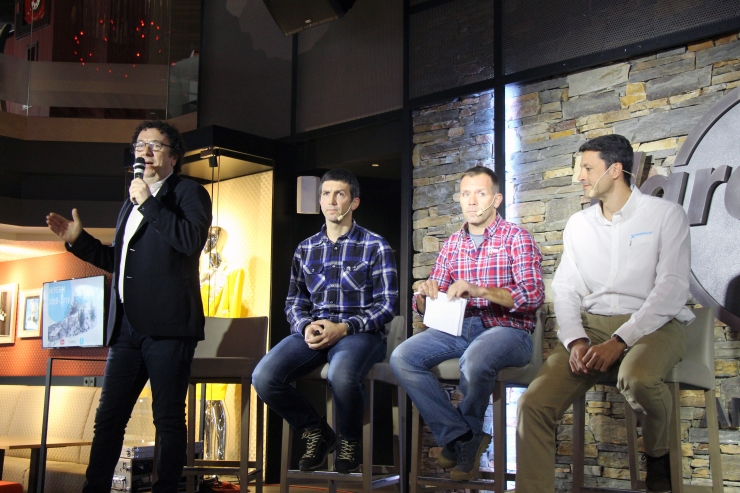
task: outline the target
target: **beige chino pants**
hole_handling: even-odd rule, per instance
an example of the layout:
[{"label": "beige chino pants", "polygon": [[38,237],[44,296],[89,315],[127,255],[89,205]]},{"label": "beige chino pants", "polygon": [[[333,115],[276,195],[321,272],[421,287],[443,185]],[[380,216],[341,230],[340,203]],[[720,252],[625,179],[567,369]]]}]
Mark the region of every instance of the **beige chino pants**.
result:
[{"label": "beige chino pants", "polygon": [[[532,383],[518,401],[518,419],[516,444],[517,464],[516,493],[538,493],[553,492],[555,488],[556,423],[575,400],[584,394],[606,374],[576,375],[571,371],[569,361],[570,353],[560,343],[545,362]],[[685,354],[685,338],[682,325],[674,319],[656,331],[641,338],[610,370],[610,375],[616,373],[617,386],[628,404],[641,415],[644,449],[651,456],[661,456],[669,452],[669,430],[672,408],[671,394],[663,379]],[[607,316],[584,314],[582,318],[585,330],[593,345],[607,341],[619,327],[629,319],[629,315]]]}]

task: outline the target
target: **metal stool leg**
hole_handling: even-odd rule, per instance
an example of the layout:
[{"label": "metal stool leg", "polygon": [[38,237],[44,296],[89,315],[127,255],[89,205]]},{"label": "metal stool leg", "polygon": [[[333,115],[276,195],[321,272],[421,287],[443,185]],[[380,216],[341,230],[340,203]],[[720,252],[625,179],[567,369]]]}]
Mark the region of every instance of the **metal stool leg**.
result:
[{"label": "metal stool leg", "polygon": [[640,480],[638,455],[637,424],[636,416],[634,411],[626,401],[624,407],[626,430],[627,434],[628,452],[628,458],[631,487],[634,490],[644,488],[644,482]]},{"label": "metal stool leg", "polygon": [[280,477],[280,493],[289,493],[289,485],[288,472],[292,455],[292,445],[293,431],[287,421],[283,420],[282,445]]},{"label": "metal stool leg", "polygon": [[494,463],[494,493],[502,493],[506,491],[507,443],[506,430],[506,405],[505,392],[506,388],[503,383],[496,381],[493,392],[493,421]]},{"label": "metal stool leg", "polygon": [[423,432],[420,422],[420,415],[417,408],[412,403],[412,432],[411,455],[411,468],[409,482],[410,493],[417,493],[420,491],[418,487],[418,478],[421,474],[422,440],[421,436]]},{"label": "metal stool leg", "polygon": [[572,448],[573,452],[572,477],[572,488],[573,493],[580,493],[584,483],[584,467],[585,413],[585,394],[575,400],[573,404],[573,435]]}]

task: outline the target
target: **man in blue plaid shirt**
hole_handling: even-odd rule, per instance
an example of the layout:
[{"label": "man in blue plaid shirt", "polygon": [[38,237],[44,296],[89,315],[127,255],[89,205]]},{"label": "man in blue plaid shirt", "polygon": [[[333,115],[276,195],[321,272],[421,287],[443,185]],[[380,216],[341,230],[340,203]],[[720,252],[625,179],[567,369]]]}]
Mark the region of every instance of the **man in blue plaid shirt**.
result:
[{"label": "man in blue plaid shirt", "polygon": [[[259,363],[253,372],[253,386],[260,397],[295,429],[301,431],[306,451],[298,463],[301,471],[315,470],[323,466],[329,453],[339,448],[335,468],[340,473],[356,472],[360,466],[360,441],[365,402],[363,379],[373,364],[384,360],[386,355],[385,324],[392,320],[398,309],[398,278],[393,252],[384,238],[356,224],[351,217],[360,203],[359,185],[354,175],[342,169],[328,171],[321,179],[320,205],[326,221],[320,232],[300,243],[293,257],[290,286],[285,309],[292,333],[271,350]],[[337,411],[339,437],[325,420],[291,384],[297,379],[329,361],[328,381]]]}]

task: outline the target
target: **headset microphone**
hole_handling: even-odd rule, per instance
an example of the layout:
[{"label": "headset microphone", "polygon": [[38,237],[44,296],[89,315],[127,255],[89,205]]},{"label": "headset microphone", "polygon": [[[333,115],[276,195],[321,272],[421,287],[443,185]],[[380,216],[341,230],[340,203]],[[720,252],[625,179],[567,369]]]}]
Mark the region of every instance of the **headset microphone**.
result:
[{"label": "headset microphone", "polygon": [[587,194],[589,198],[594,198],[596,194],[596,188],[601,179],[602,179],[609,170],[610,169],[612,165],[609,165],[605,171],[600,177],[597,181],[596,183],[591,186],[592,187]]},{"label": "headset microphone", "polygon": [[[337,216],[337,220],[340,221],[344,218],[344,217],[349,211],[351,207],[351,204],[350,204],[345,212]],[[341,209],[340,210],[341,212]]]},{"label": "headset microphone", "polygon": [[495,200],[495,195],[494,198],[488,206],[481,210],[479,210],[476,212],[476,216],[478,217],[482,216],[485,211],[486,211],[494,204]]}]

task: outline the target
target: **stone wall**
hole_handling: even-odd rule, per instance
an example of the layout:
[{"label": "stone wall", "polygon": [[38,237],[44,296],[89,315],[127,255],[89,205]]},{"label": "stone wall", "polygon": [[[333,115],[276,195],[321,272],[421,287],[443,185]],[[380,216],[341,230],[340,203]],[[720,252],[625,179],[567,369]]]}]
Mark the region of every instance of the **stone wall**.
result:
[{"label": "stone wall", "polygon": [[[534,236],[542,252],[547,291],[547,321],[544,345],[546,357],[557,342],[557,324],[552,311],[550,283],[562,250],[562,230],[571,215],[589,204],[577,179],[579,168],[578,146],[590,138],[615,132],[627,136],[636,151],[645,152],[651,165],[648,173],[666,175],[689,131],[714,103],[740,84],[740,42],[736,34],[525,86],[507,88],[506,110],[507,174],[507,219],[526,227]],[[414,112],[413,276],[417,284],[428,276],[442,242],[464,222],[457,201],[461,172],[479,163],[492,168],[493,112],[490,92],[463,97],[438,106],[420,108]],[[597,386],[587,394],[587,484],[622,488],[629,487],[623,398],[613,387]],[[699,427],[704,414],[702,393],[686,391],[681,394],[684,477],[697,484],[709,483],[706,432]],[[715,327],[717,388],[723,404],[728,396],[739,396],[740,335],[717,322]],[[740,433],[734,429],[722,433],[723,468],[726,490],[740,492]],[[557,482],[559,491],[570,491],[572,443],[572,415],[566,414],[558,428]],[[424,474],[445,475],[434,460],[440,451],[430,434],[425,436]],[[449,389],[453,401],[460,400],[459,389]],[[415,331],[424,328],[417,315],[413,321]]]}]

